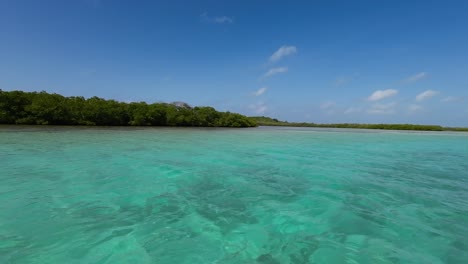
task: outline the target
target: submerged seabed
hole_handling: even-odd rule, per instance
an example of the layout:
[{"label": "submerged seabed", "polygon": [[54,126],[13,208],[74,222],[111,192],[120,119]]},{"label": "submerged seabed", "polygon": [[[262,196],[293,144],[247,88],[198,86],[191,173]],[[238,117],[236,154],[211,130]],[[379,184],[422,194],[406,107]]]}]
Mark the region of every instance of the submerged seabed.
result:
[{"label": "submerged seabed", "polygon": [[268,128],[242,129],[181,129],[151,128],[145,129],[105,128],[0,127],[0,263],[272,263],[468,263],[468,134],[324,129]]}]

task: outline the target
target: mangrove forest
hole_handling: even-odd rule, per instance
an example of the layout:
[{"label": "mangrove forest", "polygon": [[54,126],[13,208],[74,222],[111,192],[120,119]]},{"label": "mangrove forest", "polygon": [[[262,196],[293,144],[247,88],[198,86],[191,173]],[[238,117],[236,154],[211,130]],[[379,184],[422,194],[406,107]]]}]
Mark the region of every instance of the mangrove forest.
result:
[{"label": "mangrove forest", "polygon": [[254,121],[261,126],[279,126],[302,127],[309,127],[332,128],[343,128],[366,129],[372,129],[395,130],[408,130],[431,131],[468,131],[468,128],[449,127],[445,127],[438,125],[430,125],[408,124],[367,124],[349,123],[327,124],[321,124],[301,122],[293,122],[281,121],[277,119],[272,118],[263,116],[257,116],[249,118]]},{"label": "mangrove forest", "polygon": [[54,125],[128,126],[175,126],[198,127],[251,127],[256,126],[255,121],[237,113],[225,112],[220,112],[211,107],[192,107],[188,104],[179,102],[173,103],[155,103],[137,102],[127,103],[114,100],[107,100],[97,97],[86,98],[79,96],[66,97],[59,94],[43,92],[5,91],[0,90],[0,124]]}]

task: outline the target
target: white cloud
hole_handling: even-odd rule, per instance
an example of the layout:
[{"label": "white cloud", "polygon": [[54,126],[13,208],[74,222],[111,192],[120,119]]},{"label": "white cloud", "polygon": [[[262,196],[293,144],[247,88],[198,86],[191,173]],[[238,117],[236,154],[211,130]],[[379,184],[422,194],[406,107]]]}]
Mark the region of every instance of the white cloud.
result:
[{"label": "white cloud", "polygon": [[168,81],[172,80],[172,76],[170,75],[165,75],[167,76],[163,76],[161,79],[161,81]]},{"label": "white cloud", "polygon": [[423,109],[424,108],[420,105],[415,104],[411,104],[410,106],[409,104],[408,110],[412,113],[417,112]]},{"label": "white cloud", "polygon": [[332,101],[328,101],[326,102],[325,102],[320,105],[320,109],[325,113],[329,115],[331,115],[335,113],[335,109],[336,103]]},{"label": "white cloud", "polygon": [[368,110],[367,112],[370,114],[394,114],[395,112],[395,108],[396,104],[395,102],[391,102],[391,103],[384,104],[378,103],[373,104]]},{"label": "white cloud", "polygon": [[447,103],[450,102],[454,102],[462,100],[462,98],[453,96],[448,96],[444,98],[440,101]]},{"label": "white cloud", "polygon": [[220,16],[222,17],[214,17],[213,19],[214,23],[223,24],[223,23],[227,23],[232,24],[234,21],[234,19],[230,17],[224,16]]},{"label": "white cloud", "polygon": [[282,46],[275,52],[270,56],[270,60],[271,62],[275,62],[278,61],[284,57],[291,55],[297,52],[297,48],[294,46]]},{"label": "white cloud", "polygon": [[333,83],[334,86],[341,86],[349,82],[350,80],[350,78],[347,78],[343,76],[340,76],[336,78]]},{"label": "white cloud", "polygon": [[287,67],[279,67],[277,68],[273,68],[267,71],[263,76],[263,78],[267,78],[277,74],[285,73],[289,70],[288,69]]},{"label": "white cloud", "polygon": [[349,83],[355,79],[355,78],[359,76],[359,73],[356,72],[351,75],[345,75],[337,76],[337,77],[332,83],[332,85],[337,87],[345,85]]},{"label": "white cloud", "polygon": [[358,107],[351,107],[347,108],[344,112],[344,114],[347,114],[358,113],[362,111],[362,109]]},{"label": "white cloud", "polygon": [[268,109],[267,105],[263,102],[258,102],[258,103],[250,105],[249,108],[253,110],[255,114],[264,114]]},{"label": "white cloud", "polygon": [[93,76],[97,74],[97,70],[95,69],[86,69],[78,73],[80,74],[80,75],[84,77],[88,77]]},{"label": "white cloud", "polygon": [[420,72],[405,79],[404,81],[408,83],[416,82],[423,79],[427,77],[429,75],[425,72]]},{"label": "white cloud", "polygon": [[259,89],[252,94],[255,96],[259,96],[265,93],[268,89],[267,87],[263,87]]},{"label": "white cloud", "polygon": [[416,101],[419,101],[417,102],[423,101],[432,97],[438,94],[439,92],[432,90],[427,90],[421,93],[416,96]]},{"label": "white cloud", "polygon": [[220,16],[212,17],[208,16],[208,13],[204,12],[206,13],[201,14],[200,17],[203,22],[219,24],[230,24],[234,23],[234,18],[226,16]]},{"label": "white cloud", "polygon": [[325,102],[320,105],[320,109],[325,110],[332,108],[336,105],[336,103],[332,101],[328,101],[326,102]]},{"label": "white cloud", "polygon": [[378,90],[371,94],[368,98],[369,101],[377,101],[394,96],[398,93],[398,90],[392,89],[389,89],[385,90]]}]

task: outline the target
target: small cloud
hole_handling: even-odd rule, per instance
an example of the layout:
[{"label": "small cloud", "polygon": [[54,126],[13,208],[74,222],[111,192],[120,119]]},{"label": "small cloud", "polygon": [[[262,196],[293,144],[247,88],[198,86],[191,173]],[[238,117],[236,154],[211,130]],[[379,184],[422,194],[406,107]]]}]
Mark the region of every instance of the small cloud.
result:
[{"label": "small cloud", "polygon": [[167,75],[163,77],[160,79],[163,81],[168,81],[172,80],[172,76],[171,75]]},{"label": "small cloud", "polygon": [[347,114],[358,113],[362,111],[362,109],[358,107],[351,107],[347,108],[344,112],[344,114]]},{"label": "small cloud", "polygon": [[379,103],[373,104],[371,107],[367,112],[370,114],[393,114],[395,113],[395,109],[396,103],[394,102],[390,103],[384,104]]},{"label": "small cloud", "polygon": [[332,101],[328,101],[323,103],[320,105],[320,107],[322,110],[326,110],[332,108],[336,105],[336,103]]},{"label": "small cloud", "polygon": [[80,71],[79,74],[80,75],[83,77],[89,77],[93,76],[97,74],[97,70],[93,69],[87,69]]},{"label": "small cloud", "polygon": [[349,82],[350,80],[350,79],[343,76],[340,76],[336,78],[333,83],[334,86],[341,86]]},{"label": "small cloud", "polygon": [[346,75],[338,76],[332,83],[332,85],[336,87],[344,85],[349,83],[358,76],[359,76],[359,73],[355,73],[351,75]]},{"label": "small cloud", "polygon": [[438,94],[439,92],[432,90],[429,90],[425,91],[421,93],[416,96],[416,101],[419,101],[417,102],[423,101],[432,97]]},{"label": "small cloud", "polygon": [[258,102],[258,103],[250,105],[249,108],[253,110],[255,114],[264,114],[268,109],[268,108],[264,102]]},{"label": "small cloud", "polygon": [[423,110],[423,107],[420,105],[415,104],[411,104],[410,106],[409,104],[408,110],[412,113],[417,112]]},{"label": "small cloud", "polygon": [[267,87],[263,87],[257,90],[257,91],[252,94],[255,96],[259,96],[265,93],[268,89]]},{"label": "small cloud", "polygon": [[388,89],[386,90],[378,90],[371,94],[368,98],[369,101],[377,101],[394,96],[397,94],[398,94],[398,90],[392,89]]},{"label": "small cloud", "polygon": [[216,23],[220,24],[227,23],[231,24],[235,22],[234,21],[233,18],[225,16],[220,16],[222,17],[214,17],[213,21]]},{"label": "small cloud", "polygon": [[276,67],[278,68],[273,68],[267,71],[263,76],[263,78],[267,78],[273,76],[277,74],[285,73],[289,70],[288,69],[287,67]]},{"label": "small cloud", "polygon": [[297,52],[297,48],[294,46],[282,46],[275,52],[270,56],[270,62],[275,62],[280,60],[284,57],[294,54]]},{"label": "small cloud", "polygon": [[335,113],[335,109],[336,103],[332,101],[329,101],[325,102],[320,105],[320,109],[327,114],[330,115]]},{"label": "small cloud", "polygon": [[416,74],[415,74],[404,79],[404,82],[409,83],[411,83],[419,81],[428,77],[428,73],[426,72],[420,72]]},{"label": "small cloud", "polygon": [[440,101],[445,103],[454,102],[461,101],[462,99],[461,97],[449,96],[448,96],[444,98]]},{"label": "small cloud", "polygon": [[232,24],[234,23],[234,19],[233,17],[223,16],[218,16],[214,17],[208,16],[208,13],[206,12],[202,14],[201,13],[200,17],[202,21],[207,23],[222,24]]}]

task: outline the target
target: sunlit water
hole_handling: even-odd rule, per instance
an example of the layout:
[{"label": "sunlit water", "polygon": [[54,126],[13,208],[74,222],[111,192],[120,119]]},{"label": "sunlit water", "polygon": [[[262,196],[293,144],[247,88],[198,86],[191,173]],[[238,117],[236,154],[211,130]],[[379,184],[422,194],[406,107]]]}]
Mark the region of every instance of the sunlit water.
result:
[{"label": "sunlit water", "polygon": [[468,263],[468,134],[444,133],[271,128],[227,129],[108,128],[0,127],[0,263],[307,263]]}]

